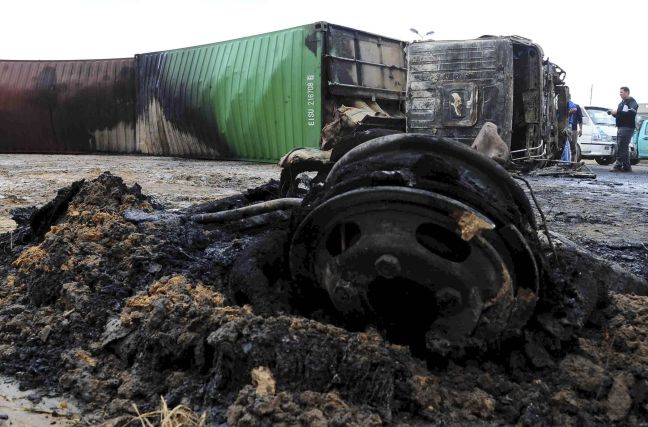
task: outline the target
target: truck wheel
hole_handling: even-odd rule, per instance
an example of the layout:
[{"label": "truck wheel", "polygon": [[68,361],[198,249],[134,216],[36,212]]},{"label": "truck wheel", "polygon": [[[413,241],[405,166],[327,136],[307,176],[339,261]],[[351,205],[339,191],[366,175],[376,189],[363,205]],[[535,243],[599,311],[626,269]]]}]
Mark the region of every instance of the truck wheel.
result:
[{"label": "truck wheel", "polygon": [[614,162],[614,158],[612,157],[595,157],[595,161],[600,165],[609,165],[613,163]]},{"label": "truck wheel", "polygon": [[541,258],[536,259],[537,235],[534,213],[523,191],[502,167],[464,144],[444,138],[418,134],[395,134],[367,141],[347,152],[333,167],[318,198],[311,201],[311,208],[294,233],[290,249],[290,268],[294,279],[306,293],[319,289],[325,291],[336,315],[348,326],[362,329],[368,324],[376,325],[391,341],[412,346],[413,350],[443,356],[462,357],[467,351],[496,343],[504,336],[517,336],[533,312],[539,293]]}]

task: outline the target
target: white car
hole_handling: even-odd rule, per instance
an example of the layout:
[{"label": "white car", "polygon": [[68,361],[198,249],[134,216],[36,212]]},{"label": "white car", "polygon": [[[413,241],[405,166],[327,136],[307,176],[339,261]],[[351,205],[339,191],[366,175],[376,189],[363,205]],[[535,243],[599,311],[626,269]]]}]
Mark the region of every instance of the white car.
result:
[{"label": "white car", "polygon": [[591,106],[581,107],[583,118],[583,132],[582,136],[578,138],[578,148],[581,153],[577,153],[577,158],[594,159],[598,164],[605,165],[609,165],[615,161],[616,153],[616,144],[617,130],[614,116],[607,114],[608,108]]}]

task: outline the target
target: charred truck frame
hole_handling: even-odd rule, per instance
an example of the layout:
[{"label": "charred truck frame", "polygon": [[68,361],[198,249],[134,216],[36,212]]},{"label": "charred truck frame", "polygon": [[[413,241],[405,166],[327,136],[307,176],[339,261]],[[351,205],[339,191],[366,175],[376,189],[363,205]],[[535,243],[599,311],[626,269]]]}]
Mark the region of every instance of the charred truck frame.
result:
[{"label": "charred truck frame", "polygon": [[567,125],[565,115],[559,115],[559,111],[566,111],[568,89],[564,82],[565,73],[556,65],[543,58],[542,48],[527,39],[520,37],[497,37],[485,36],[479,39],[459,41],[424,41],[410,44],[408,50],[407,119],[407,132],[429,133],[471,144],[485,122],[490,121],[498,126],[500,136],[509,146],[513,160],[554,158],[560,149],[560,130]]},{"label": "charred truck frame", "polygon": [[411,43],[408,48],[407,123],[407,132],[429,133],[471,144],[485,122],[490,121],[498,126],[500,135],[510,148],[513,160],[554,158],[561,149],[560,132],[567,124],[565,115],[558,112],[566,111],[568,90],[564,83],[565,72],[556,65],[544,59],[541,47],[527,39],[515,36],[507,37],[485,36],[479,39],[460,41],[425,41]]},{"label": "charred truck frame", "polygon": [[[295,147],[330,149],[342,135],[374,127],[405,131],[405,111],[408,115],[407,131],[429,133],[465,142],[472,141],[486,120],[494,123],[516,159],[552,157],[557,151],[559,123],[556,114],[565,105],[567,90],[563,83],[564,72],[543,58],[540,47],[521,37],[485,37],[478,40],[405,42],[324,22],[200,46],[141,54],[129,59],[68,61],[0,61],[0,116],[0,152],[41,152],[60,153],[103,152],[275,161]],[[80,101],[89,110],[102,112],[106,121],[76,120]],[[113,86],[98,82],[117,82]]]},{"label": "charred truck frame", "polygon": [[[560,153],[560,133],[567,117],[557,115],[566,107],[568,93],[562,69],[544,59],[540,47],[521,37],[489,37],[465,41],[426,41],[409,44],[407,51],[408,71],[406,102],[407,134],[385,129],[361,130],[339,139],[313,181],[301,178],[309,190],[296,216],[298,224],[290,245],[290,267],[297,286],[323,290],[346,326],[375,324],[392,340],[443,356],[460,356],[471,350],[480,351],[502,339],[519,336],[542,294],[543,260],[534,213],[523,191],[501,166],[469,147],[488,121],[498,126],[500,136],[509,149],[513,161],[537,166]],[[297,157],[282,174],[283,182],[296,175]],[[289,194],[294,196],[299,185],[291,184]]]}]

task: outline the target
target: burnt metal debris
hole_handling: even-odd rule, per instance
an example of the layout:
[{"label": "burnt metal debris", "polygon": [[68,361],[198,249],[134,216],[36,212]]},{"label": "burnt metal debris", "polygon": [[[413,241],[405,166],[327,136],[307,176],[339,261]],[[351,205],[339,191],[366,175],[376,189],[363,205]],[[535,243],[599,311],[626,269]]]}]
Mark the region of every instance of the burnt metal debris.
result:
[{"label": "burnt metal debris", "polygon": [[[280,198],[233,209],[210,209],[182,214],[150,213],[129,209],[124,214],[125,219],[134,223],[157,221],[180,224],[189,221],[208,224],[221,223],[268,214],[278,210],[292,211],[294,219],[290,238],[289,265],[295,287],[316,288],[325,291],[332,308],[349,328],[377,325],[391,341],[409,345],[417,352],[429,352],[445,357],[462,357],[468,349],[482,350],[503,338],[519,335],[532,314],[540,293],[541,270],[545,262],[539,251],[538,230],[534,212],[525,194],[503,167],[488,157],[459,142],[430,135],[397,133],[366,140],[364,134],[359,136],[360,142],[333,163],[299,158],[297,163],[325,178],[311,185],[303,198]],[[264,262],[261,258],[245,261],[247,270]],[[243,282],[232,285],[243,289],[249,286]],[[284,180],[291,180],[292,175],[281,174]]]},{"label": "burnt metal debris", "polygon": [[306,199],[306,215],[297,228],[291,243],[290,266],[297,283],[307,283],[325,289],[334,307],[351,322],[379,324],[392,339],[444,355],[461,355],[466,346],[479,347],[505,333],[519,330],[530,316],[538,296],[539,266],[533,248],[537,248],[537,230],[533,212],[525,195],[504,169],[486,157],[458,142],[424,134],[397,134],[371,140],[351,150],[334,165],[318,194]]},{"label": "burnt metal debris", "polygon": [[[313,300],[305,304],[330,308],[346,327],[359,329],[371,325],[377,326],[390,341],[408,345],[419,354],[430,353],[441,357],[461,358],[468,352],[482,352],[505,339],[520,336],[543,293],[541,282],[548,262],[541,251],[535,214],[527,197],[508,172],[497,162],[460,142],[426,134],[389,134],[364,131],[339,148],[332,162],[326,157],[293,156],[293,162],[287,161],[278,187],[285,196],[286,188],[295,193],[298,182],[308,184],[301,197],[284,197],[236,208],[222,203],[183,213],[146,212],[132,209],[125,210],[124,218],[132,223],[165,222],[171,226],[193,222],[207,224],[227,223],[247,218],[258,218],[251,226],[265,226],[270,223],[261,217],[277,211],[292,212],[292,225],[289,231],[289,267],[297,294],[315,294],[314,289],[322,290],[331,304]],[[243,270],[231,284],[241,294],[260,285],[247,283],[246,274],[255,269],[262,278],[267,261],[254,250],[233,271]],[[310,179],[305,171],[317,172],[317,177]],[[261,245],[278,246],[277,242],[267,242]]]},{"label": "burnt metal debris", "polygon": [[513,161],[524,162],[533,159],[554,159],[562,146],[558,132],[567,125],[566,108],[569,90],[564,81],[566,73],[557,65],[543,59],[542,48],[528,39],[517,36],[500,37],[484,36],[474,40],[412,42],[408,47],[407,112],[407,131],[428,133],[454,139],[470,145],[486,122],[492,122],[497,125],[500,135],[509,147]]}]

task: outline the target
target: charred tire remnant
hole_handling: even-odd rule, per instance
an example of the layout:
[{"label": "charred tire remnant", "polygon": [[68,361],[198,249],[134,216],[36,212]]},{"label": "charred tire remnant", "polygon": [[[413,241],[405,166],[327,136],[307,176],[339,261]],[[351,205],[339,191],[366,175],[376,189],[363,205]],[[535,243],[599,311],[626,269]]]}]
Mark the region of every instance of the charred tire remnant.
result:
[{"label": "charred tire remnant", "polygon": [[309,187],[313,184],[323,181],[330,170],[331,166],[330,164],[314,160],[312,161],[307,161],[297,164],[284,166],[281,173],[280,182],[280,193],[282,197],[291,198],[299,195],[300,191],[299,187],[304,173],[307,172],[317,172],[317,174],[311,181],[309,178]]},{"label": "charred tire remnant", "polygon": [[358,132],[355,132],[342,138],[331,150],[331,162],[336,162],[342,158],[348,151],[370,140],[389,135],[397,134],[401,132],[389,129],[378,128],[376,129],[370,129]]},{"label": "charred tire remnant", "polygon": [[338,312],[352,325],[367,323],[376,324],[392,341],[410,344],[415,351],[424,349],[443,356],[461,357],[470,348],[479,349],[503,337],[518,334],[533,312],[538,293],[539,280],[537,231],[533,212],[526,196],[505,170],[491,160],[457,141],[421,134],[397,134],[374,139],[351,150],[337,162],[327,177],[323,191],[312,200],[293,238],[290,253],[291,272],[299,284],[309,284],[324,289]]}]

